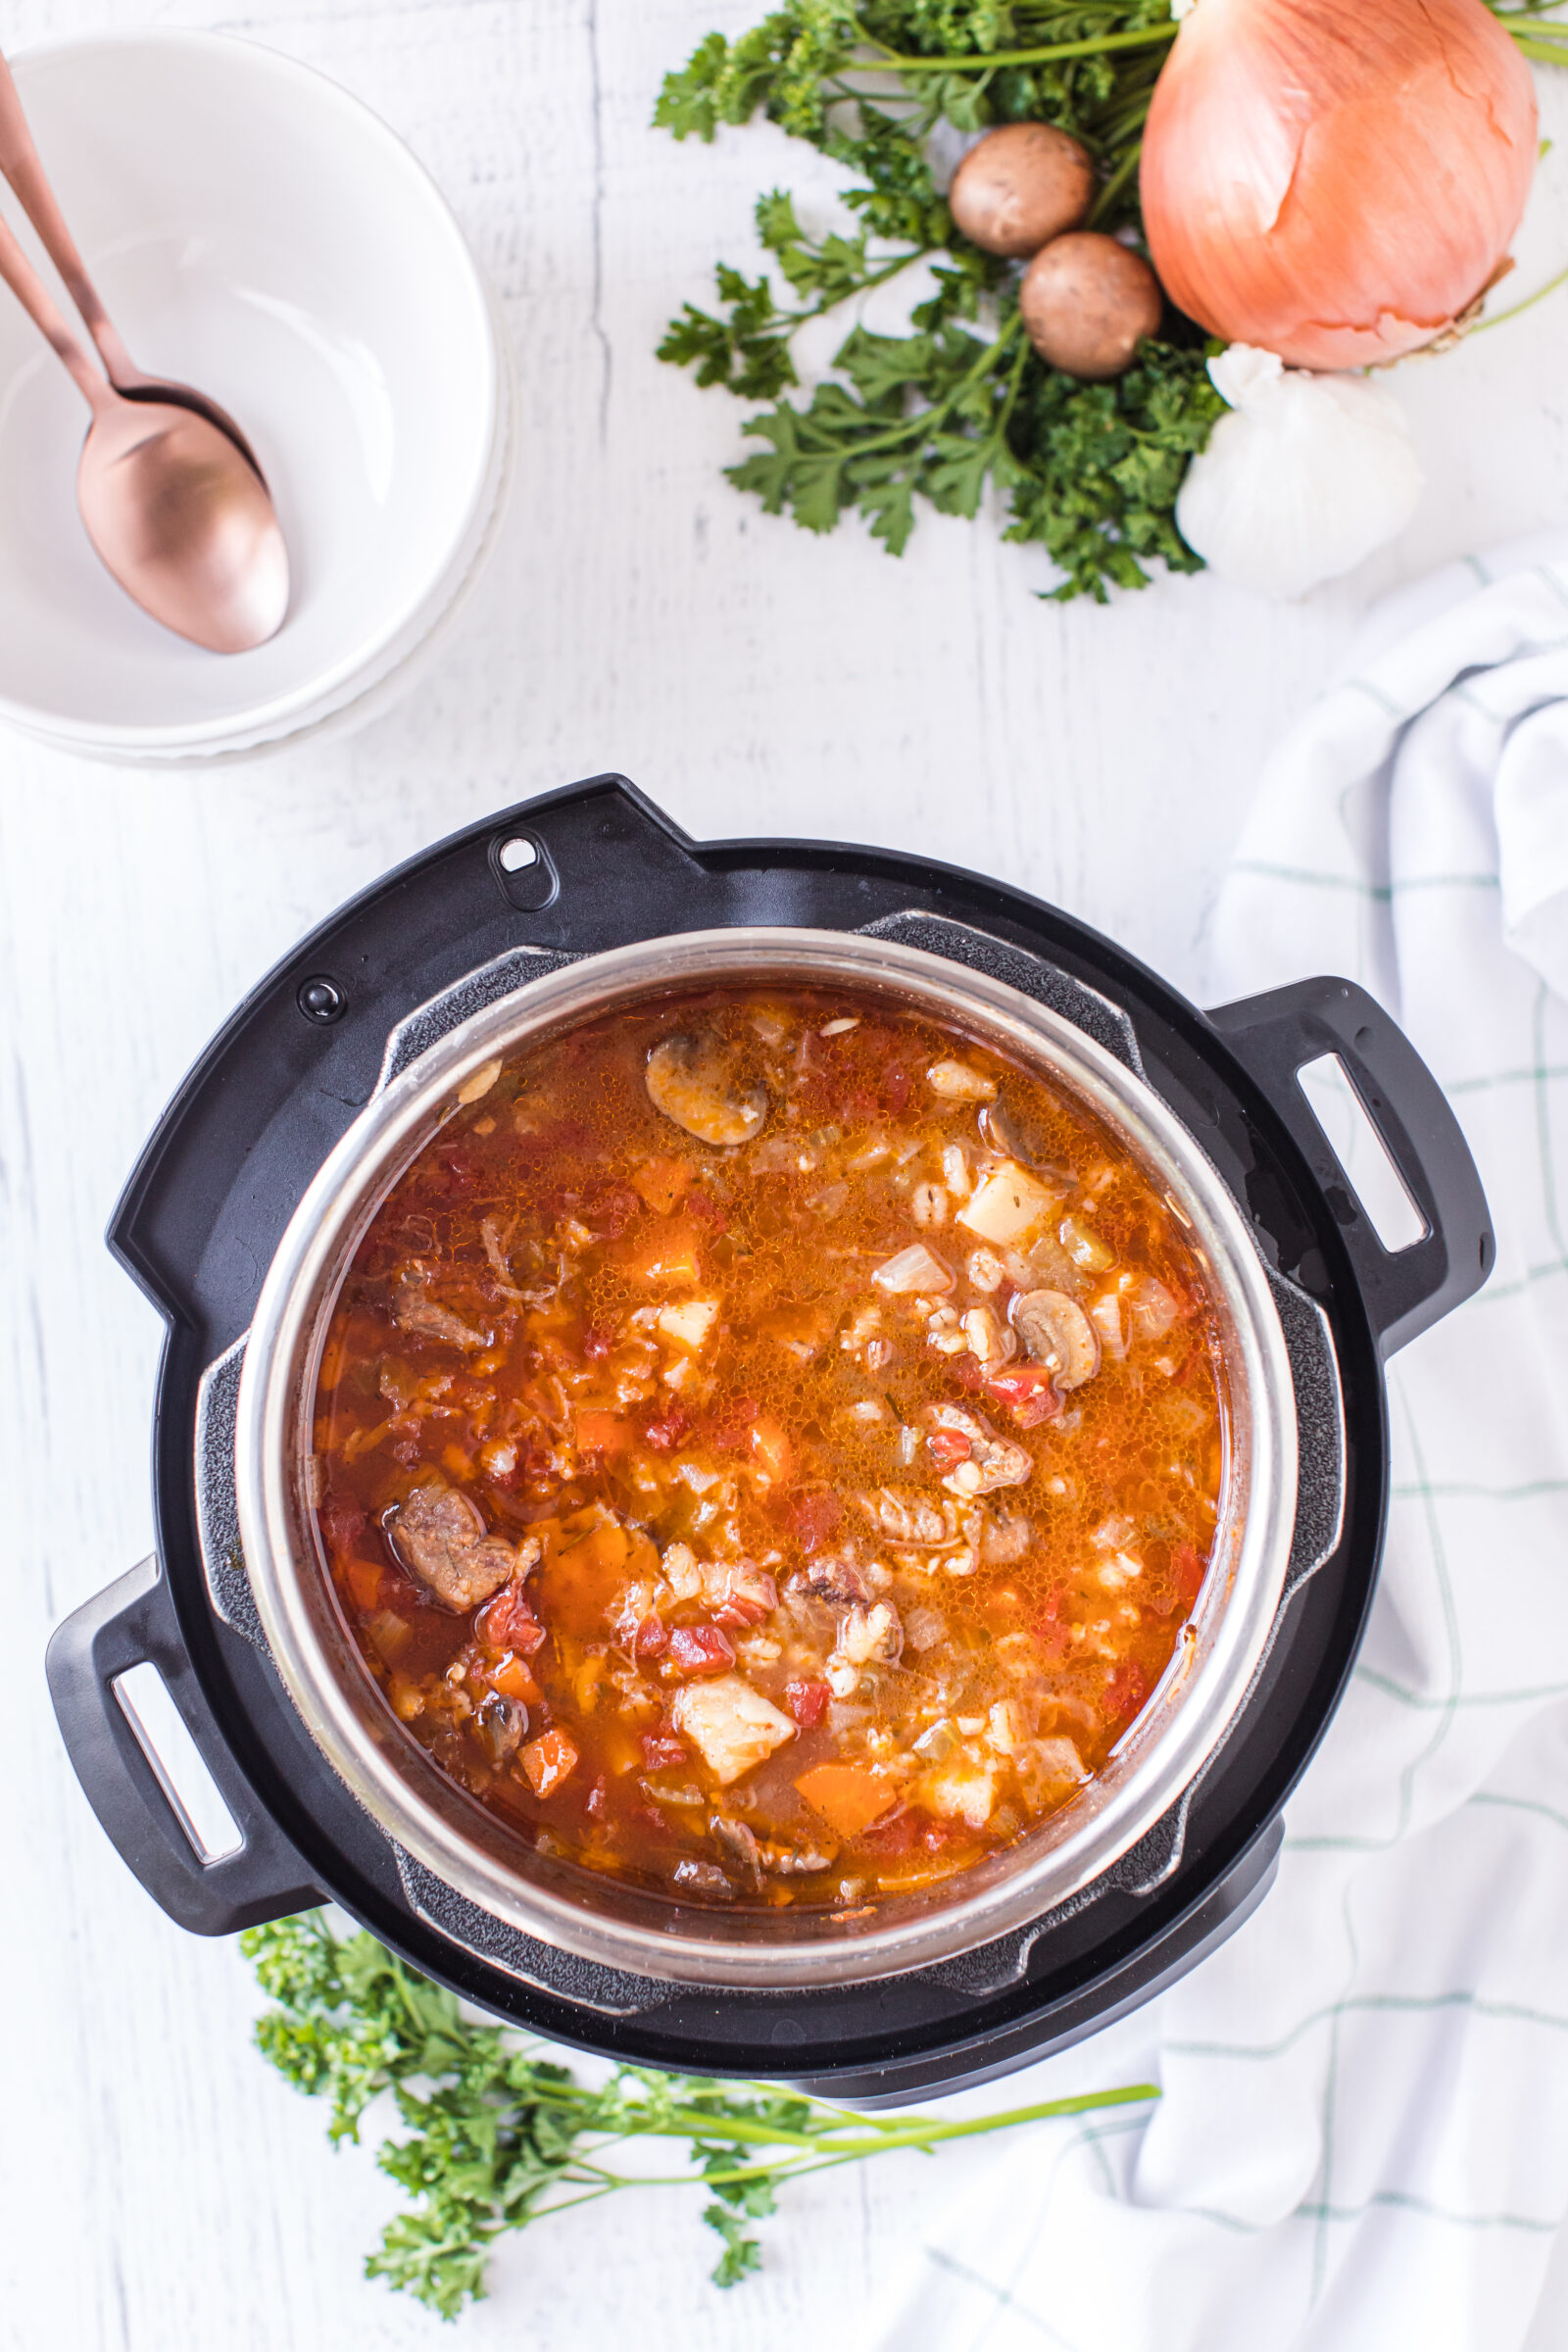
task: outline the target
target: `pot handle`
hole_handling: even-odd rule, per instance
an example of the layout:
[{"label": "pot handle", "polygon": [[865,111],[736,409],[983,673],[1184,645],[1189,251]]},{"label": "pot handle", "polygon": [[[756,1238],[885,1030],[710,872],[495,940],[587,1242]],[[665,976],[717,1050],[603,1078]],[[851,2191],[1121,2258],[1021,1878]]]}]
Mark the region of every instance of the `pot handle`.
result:
[{"label": "pot handle", "polygon": [[[46,1670],[53,1706],[70,1759],[102,1828],[144,1888],[176,1924],[198,1935],[219,1936],[321,1903],[326,1899],[312,1884],[308,1867],[259,1801],[227,1746],[202,1691],[183,1642],[168,1583],[155,1556],[147,1558],[73,1613],[56,1630],[47,1648]],[[149,1752],[115,1686],[121,1677],[142,1662],[155,1665],[243,1839],[237,1850],[208,1860],[199,1849],[172,1783]]]},{"label": "pot handle", "polygon": [[[1437,1081],[1397,1024],[1366,991],[1347,980],[1320,976],[1217,1008],[1206,1017],[1264,1093],[1305,1155],[1339,1221],[1385,1359],[1481,1289],[1493,1268],[1496,1247],[1481,1181],[1463,1132]],[[1424,1224],[1421,1236],[1397,1251],[1385,1250],[1309,1105],[1298,1076],[1303,1066],[1330,1054],[1337,1056]]]}]

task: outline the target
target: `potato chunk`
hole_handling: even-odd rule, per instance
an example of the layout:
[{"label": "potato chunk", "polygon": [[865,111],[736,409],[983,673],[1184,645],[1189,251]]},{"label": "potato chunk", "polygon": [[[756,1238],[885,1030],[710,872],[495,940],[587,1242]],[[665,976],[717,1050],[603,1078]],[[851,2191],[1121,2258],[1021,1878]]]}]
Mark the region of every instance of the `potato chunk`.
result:
[{"label": "potato chunk", "polygon": [[796,1734],[793,1722],[738,1674],[729,1674],[682,1686],[671,1702],[671,1715],[679,1733],[695,1746],[719,1784],[725,1786],[756,1766]]},{"label": "potato chunk", "polygon": [[961,1820],[971,1829],[982,1829],[989,1820],[996,1800],[996,1781],[994,1773],[958,1754],[937,1771],[926,1775],[918,1785],[917,1798],[929,1811],[941,1818]]},{"label": "potato chunk", "polygon": [[1021,1245],[1047,1221],[1061,1196],[1015,1162],[1008,1161],[987,1172],[957,1215],[956,1222],[985,1241],[1006,1248]]},{"label": "potato chunk", "polygon": [[663,1307],[657,1319],[657,1327],[662,1336],[692,1350],[701,1350],[719,1313],[719,1302],[715,1299],[696,1298]]}]

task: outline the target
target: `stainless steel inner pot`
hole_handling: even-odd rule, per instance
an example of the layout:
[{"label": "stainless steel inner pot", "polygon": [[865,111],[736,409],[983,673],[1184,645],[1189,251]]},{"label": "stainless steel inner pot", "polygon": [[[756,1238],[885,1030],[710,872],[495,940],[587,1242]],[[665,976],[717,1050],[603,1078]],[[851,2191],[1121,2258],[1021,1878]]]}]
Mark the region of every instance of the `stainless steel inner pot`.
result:
[{"label": "stainless steel inner pot", "polygon": [[[1003,982],[915,948],[871,936],[781,927],[736,927],[641,942],[552,970],[448,1030],[375,1094],[325,1161],[291,1219],[264,1284],[246,1348],[238,1404],[235,1487],[245,1566],[271,1651],[289,1694],[321,1752],[383,1832],[461,1895],[524,1934],[603,1967],[679,1983],[780,1990],[896,1975],[956,1957],[1035,1921],[1102,1875],[1171,1808],[1226,1736],[1262,1655],[1282,1594],[1296,1513],[1298,1432],[1286,1342],[1257,1249],[1232,1196],[1176,1116],[1137,1074],[1061,1016]],[[1026,1062],[1096,1113],[1152,1176],[1191,1232],[1219,1325],[1228,1388],[1227,1445],[1216,1543],[1202,1593],[1166,1675],[1102,1773],[1071,1805],[983,1863],[926,1893],[883,1902],[862,1920],[698,1908],[537,1852],[442,1773],[387,1707],[341,1616],[309,1512],[314,1390],[328,1315],[354,1251],[388,1188],[457,1109],[460,1089],[480,1066],[620,1004],[727,980],[747,985],[841,983],[915,1006]]]}]

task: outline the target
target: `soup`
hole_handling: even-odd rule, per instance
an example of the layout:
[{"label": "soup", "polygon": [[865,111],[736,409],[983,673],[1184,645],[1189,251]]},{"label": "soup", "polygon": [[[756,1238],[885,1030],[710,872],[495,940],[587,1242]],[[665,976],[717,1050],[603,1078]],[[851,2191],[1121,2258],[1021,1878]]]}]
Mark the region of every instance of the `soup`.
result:
[{"label": "soup", "polygon": [[376,1212],[333,1305],[315,1400],[317,1528],[343,1612],[393,1712],[444,1771],[540,1850],[700,1903],[858,1910],[938,1885],[1068,1805],[1104,1763],[1171,1663],[1212,1549],[1223,1469],[1224,1378],[1200,1266],[1178,1212],[1104,1126],[1030,1070],[909,1005],[853,989],[725,987],[617,1008],[482,1070]]}]

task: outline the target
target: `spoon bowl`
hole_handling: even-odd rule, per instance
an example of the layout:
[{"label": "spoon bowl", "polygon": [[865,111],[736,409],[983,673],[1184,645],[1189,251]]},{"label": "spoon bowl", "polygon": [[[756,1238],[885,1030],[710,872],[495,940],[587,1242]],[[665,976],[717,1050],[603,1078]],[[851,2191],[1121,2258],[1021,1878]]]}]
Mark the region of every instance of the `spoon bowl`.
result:
[{"label": "spoon bowl", "polygon": [[204,415],[172,403],[111,394],[96,409],[76,471],[78,502],[88,535],[109,571],[153,617],[177,634],[213,652],[239,653],[266,643],[282,623],[289,600],[289,565],[284,540],[267,488],[245,452]]}]

